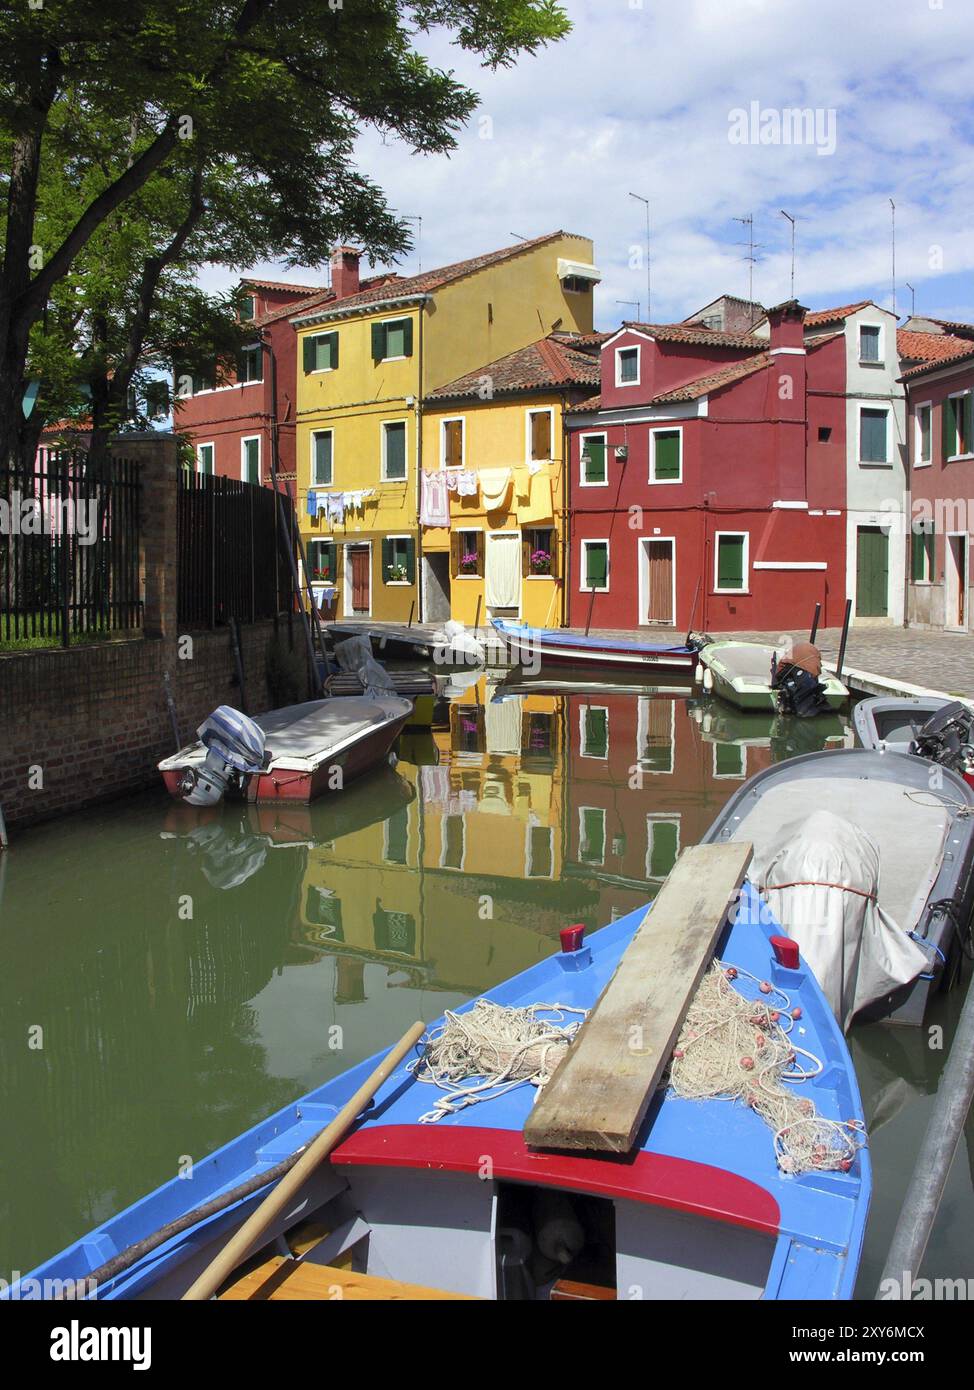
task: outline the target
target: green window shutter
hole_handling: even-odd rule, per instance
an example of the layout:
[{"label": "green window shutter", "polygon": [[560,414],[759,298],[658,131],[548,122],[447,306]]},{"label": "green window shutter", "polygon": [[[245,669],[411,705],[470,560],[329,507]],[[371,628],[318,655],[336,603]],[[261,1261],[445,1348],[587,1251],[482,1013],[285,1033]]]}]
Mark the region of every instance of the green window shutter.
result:
[{"label": "green window shutter", "polygon": [[385,427],[385,477],[390,480],[400,480],[406,477],[406,433],[405,424],[394,424]]},{"label": "green window shutter", "polygon": [[587,707],[585,714],[585,728],[584,751],[587,757],[606,757],[608,750],[608,713],[605,708],[597,707]]},{"label": "green window shutter", "polygon": [[325,580],[333,583],[337,575],[337,548],[334,542],[327,542],[322,546],[320,560]]},{"label": "green window shutter", "polygon": [[583,452],[583,459],[584,481],[588,483],[598,483],[606,481],[606,444],[604,439],[589,438],[584,441]]},{"label": "green window shutter", "polygon": [[313,483],[317,486],[330,486],[333,482],[333,437],[330,431],[320,431],[314,433],[314,464]]},{"label": "green window shutter", "polygon": [[679,430],[653,434],[655,467],[653,476],[655,480],[674,480],[680,477],[680,449],[681,439]]},{"label": "green window shutter", "polygon": [[410,358],[413,354],[413,321],[410,317],[403,322],[403,355]]},{"label": "green window shutter", "polygon": [[925,536],[913,532],[911,539],[911,578],[914,583],[923,580],[924,554],[924,548]]},{"label": "green window shutter", "polygon": [[589,543],[586,548],[586,588],[605,588],[607,584],[608,568],[608,561],[607,546],[603,543]]},{"label": "green window shutter", "polygon": [[371,329],[372,351],[372,357],[375,362],[381,361],[385,356],[385,325],[381,323],[373,323]]},{"label": "green window shutter", "polygon": [[677,859],[678,843],[678,830],[675,824],[663,822],[650,822],[650,844],[649,867],[651,879],[665,878],[673,868]]},{"label": "green window shutter", "polygon": [[394,554],[393,543],[391,539],[383,536],[381,545],[382,567],[382,578],[384,583],[389,583],[389,571],[394,562]]},{"label": "green window shutter", "polygon": [[722,589],[743,590],[744,580],[743,564],[744,560],[744,536],[721,536],[718,541],[718,588]]},{"label": "green window shutter", "polygon": [[249,439],[245,441],[244,467],[245,481],[252,483],[259,483],[259,441],[255,439]]},{"label": "green window shutter", "polygon": [[860,415],[860,460],[866,462],[888,462],[887,449],[887,411],[865,408]]},{"label": "green window shutter", "polygon": [[329,365],[334,370],[338,368],[339,364],[339,335],[336,330],[328,335],[330,340],[330,358]]},{"label": "green window shutter", "polygon": [[407,579],[410,584],[415,583],[416,571],[416,542],[414,537],[407,537],[405,543],[405,565],[407,573]]},{"label": "green window shutter", "polygon": [[946,461],[948,457],[954,453],[954,444],[956,436],[954,409],[954,401],[948,398],[943,401],[941,409],[942,431],[942,461]]},{"label": "green window shutter", "polygon": [[974,426],[974,393],[969,393],[960,399],[962,410],[962,427],[963,449],[964,453],[970,453],[972,449],[972,426]]},{"label": "green window shutter", "polygon": [[315,369],[316,361],[316,339],[314,335],[307,335],[303,341],[303,370],[305,374],[309,374]]}]

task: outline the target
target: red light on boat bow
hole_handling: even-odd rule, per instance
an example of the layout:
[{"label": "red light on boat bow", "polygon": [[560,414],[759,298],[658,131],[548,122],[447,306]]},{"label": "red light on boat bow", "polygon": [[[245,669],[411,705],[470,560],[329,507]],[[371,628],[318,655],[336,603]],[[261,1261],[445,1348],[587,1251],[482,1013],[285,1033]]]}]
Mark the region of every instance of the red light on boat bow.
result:
[{"label": "red light on boat bow", "polygon": [[798,943],[789,937],[776,935],[770,938],[777,962],[785,968],[798,970],[800,962],[800,957]]},{"label": "red light on boat bow", "polygon": [[575,924],[560,930],[561,950],[566,953],[572,953],[582,948],[585,928],[583,924]]}]

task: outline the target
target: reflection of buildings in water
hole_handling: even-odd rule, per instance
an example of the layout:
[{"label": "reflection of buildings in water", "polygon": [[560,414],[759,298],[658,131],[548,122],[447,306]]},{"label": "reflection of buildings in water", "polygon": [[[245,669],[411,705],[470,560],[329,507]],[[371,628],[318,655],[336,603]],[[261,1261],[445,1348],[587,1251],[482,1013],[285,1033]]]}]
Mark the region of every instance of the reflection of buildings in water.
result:
[{"label": "reflection of buildings in water", "polygon": [[821,751],[825,748],[853,747],[854,737],[850,720],[842,712],[831,712],[809,719],[780,715],[771,711],[740,711],[715,696],[687,701],[688,711],[700,730],[701,736],[711,747],[715,779],[724,778],[742,781],[768,765],[768,761],[755,755],[752,750],[768,750],[772,764],[806,753]]}]

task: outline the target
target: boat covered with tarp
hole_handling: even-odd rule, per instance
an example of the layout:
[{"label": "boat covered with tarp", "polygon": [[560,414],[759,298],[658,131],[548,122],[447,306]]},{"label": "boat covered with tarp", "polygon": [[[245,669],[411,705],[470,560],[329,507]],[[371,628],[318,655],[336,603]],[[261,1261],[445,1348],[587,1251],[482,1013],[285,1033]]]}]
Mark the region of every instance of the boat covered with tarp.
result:
[{"label": "boat covered with tarp", "polygon": [[538,628],[493,617],[492,626],[506,644],[512,664],[533,667],[539,665],[566,665],[603,671],[608,674],[621,670],[656,670],[685,672],[692,675],[696,665],[699,643],[692,637],[682,643],[659,641],[637,641],[632,639],[580,634],[556,629]]},{"label": "boat covered with tarp", "polygon": [[[659,1089],[649,1086],[645,1114],[628,1154],[561,1151],[533,1146],[525,1136],[545,1081],[585,1035],[585,1021],[651,913],[642,907],[583,940],[580,927],[565,928],[559,952],[432,1023],[416,1046],[407,1034],[367,1108],[359,1100],[381,1053],[324,1082],[56,1254],[2,1297],[40,1297],[53,1279],[101,1300],[196,1297],[214,1256],[250,1239],[242,1226],[281,1175],[294,1170],[301,1181],[217,1290],[223,1299],[736,1299],[831,1299],[852,1297],[872,1187],[861,1100],[845,1039],[813,974],[747,883],[733,907],[722,893],[693,994]],[[349,1103],[356,1117],[340,1141],[308,1177],[291,1163]],[[740,1056],[742,1037],[754,1056]]]}]

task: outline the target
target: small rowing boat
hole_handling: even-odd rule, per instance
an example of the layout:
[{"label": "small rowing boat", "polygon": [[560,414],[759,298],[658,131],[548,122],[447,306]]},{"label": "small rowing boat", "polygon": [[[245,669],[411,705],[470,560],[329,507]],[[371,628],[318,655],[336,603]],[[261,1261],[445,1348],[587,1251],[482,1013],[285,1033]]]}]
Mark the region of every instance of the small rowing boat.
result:
[{"label": "small rowing boat", "polygon": [[[661,1299],[831,1299],[852,1297],[870,1198],[871,1178],[860,1095],[846,1042],[810,970],[747,884],[732,909],[721,881],[709,905],[708,927],[685,1012],[673,1015],[680,1034],[659,1091],[651,1078],[630,1153],[553,1150],[529,1139],[537,1108],[531,1068],[555,1067],[546,1050],[568,1044],[565,1020],[581,1018],[615,989],[629,947],[655,919],[645,908],[607,925],[586,943],[578,926],[563,930],[561,951],[431,1025],[417,1050],[408,1035],[383,1073],[379,1056],[359,1063],[258,1124],[52,1257],[0,1297],[50,1297],[53,1286],[103,1300],[206,1297],[197,1281],[218,1254],[230,1272],[217,1286],[222,1299]],[[447,1026],[468,1038],[487,1016],[524,1028],[526,1017],[542,1030],[541,1056],[521,1070],[451,1084],[433,1062]],[[759,1065],[742,1093],[694,1092],[690,1067],[699,1013],[710,998],[719,1003],[706,1018],[739,1020],[758,1058],[777,1047],[777,1071]],[[240,1231],[272,1186],[297,1173],[248,1246],[253,1227]],[[671,918],[663,912],[655,939],[676,970]],[[736,1040],[730,1046],[737,1077],[750,1077],[754,1058],[738,1057]],[[587,1039],[585,1023],[564,1059],[565,1068]],[[308,1174],[293,1157],[310,1148],[314,1157]],[[326,1129],[338,1116],[344,1136],[333,1140]],[[687,865],[686,879],[700,882],[700,863]],[[602,1091],[611,1091],[614,1070],[608,1063]]]},{"label": "small rowing boat", "polygon": [[862,747],[879,751],[910,753],[919,732],[928,721],[950,702],[947,696],[931,696],[919,697],[898,696],[894,697],[870,697],[859,702],[853,712],[855,732]]},{"label": "small rowing boat", "polygon": [[[747,710],[777,710],[779,706],[779,692],[772,684],[772,667],[780,653],[773,646],[727,639],[708,642],[699,652],[699,659],[705,669],[703,680],[704,688],[732,704]],[[834,711],[842,709],[849,698],[849,690],[838,678],[823,671],[818,678],[824,707]]]},{"label": "small rowing boat", "polygon": [[532,627],[495,618],[491,624],[507,646],[512,664],[532,668],[542,665],[567,665],[597,670],[608,675],[616,671],[639,670],[684,671],[692,676],[697,660],[698,646],[692,640],[683,644],[641,641],[582,635],[565,631]]}]

